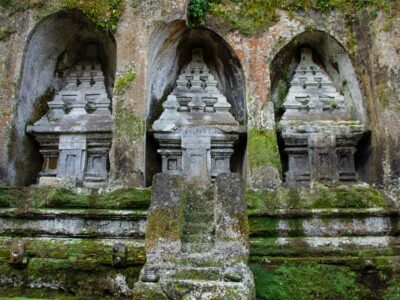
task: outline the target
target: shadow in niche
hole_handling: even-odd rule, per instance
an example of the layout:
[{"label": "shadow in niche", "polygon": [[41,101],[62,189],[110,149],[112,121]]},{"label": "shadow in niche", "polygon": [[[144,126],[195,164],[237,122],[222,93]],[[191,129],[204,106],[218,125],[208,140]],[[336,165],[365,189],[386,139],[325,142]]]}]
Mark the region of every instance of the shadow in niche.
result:
[{"label": "shadow in niche", "polygon": [[355,166],[356,171],[359,177],[359,180],[367,182],[368,178],[368,171],[371,167],[371,155],[372,151],[371,142],[371,131],[366,131],[363,136],[358,143],[355,154],[354,158]]},{"label": "shadow in niche", "polygon": [[90,43],[96,43],[98,57],[105,75],[106,86],[108,94],[112,97],[112,90],[116,68],[116,45],[113,37],[101,31],[88,21],[86,17],[79,11],[62,11],[48,17],[36,25],[30,35],[25,48],[17,104],[12,127],[8,149],[9,162],[8,169],[8,181],[10,185],[17,185],[26,186],[35,182],[39,173],[43,159],[38,146],[34,138],[27,136],[25,132],[26,125],[30,125],[42,117],[44,113],[38,115],[35,111],[37,104],[46,94],[49,89],[60,90],[65,84],[65,76],[69,68],[73,67],[80,60],[85,57],[84,47]]},{"label": "shadow in niche", "polygon": [[[216,33],[204,28],[188,29],[184,22],[177,21],[162,29],[156,30],[152,37],[152,44],[150,48],[150,65],[148,71],[148,98],[147,117],[146,164],[146,186],[151,185],[154,174],[161,170],[161,160],[157,152],[158,146],[151,135],[152,124],[159,118],[163,110],[162,104],[174,88],[176,79],[183,68],[191,61],[193,48],[202,48],[204,52],[204,60],[212,74],[218,82],[218,88],[232,106],[230,112],[241,125],[246,125],[245,88],[244,75],[239,61],[227,43]],[[232,171],[242,173],[247,138],[241,137],[235,145],[235,152],[231,158],[232,166]]]},{"label": "shadow in niche", "polygon": [[[306,47],[312,49],[312,59],[318,65],[331,77],[334,86],[339,93],[344,96],[352,120],[358,120],[365,124],[366,113],[363,107],[362,95],[360,90],[355,72],[350,59],[344,47],[334,38],[328,34],[322,31],[306,31],[296,36],[276,53],[270,65],[271,75],[271,99],[274,105],[275,119],[278,125],[285,111],[283,104],[288,92],[294,72],[300,60],[300,49]],[[370,133],[366,132],[356,147],[355,161],[356,169],[361,180],[367,180],[369,170],[371,166],[370,160],[371,154],[370,137]],[[278,143],[282,166],[284,175],[288,170],[288,156],[284,149],[284,142],[282,136],[281,128],[277,127],[277,131]]]}]

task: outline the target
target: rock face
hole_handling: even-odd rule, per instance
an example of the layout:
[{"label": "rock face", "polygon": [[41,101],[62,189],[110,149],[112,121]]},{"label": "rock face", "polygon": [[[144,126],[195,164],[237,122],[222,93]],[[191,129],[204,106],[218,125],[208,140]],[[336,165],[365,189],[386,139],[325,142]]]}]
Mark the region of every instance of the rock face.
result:
[{"label": "rock face", "polygon": [[146,243],[147,261],[141,272],[140,281],[134,284],[133,299],[145,299],[149,297],[155,299],[254,299],[254,283],[252,274],[246,264],[249,253],[248,228],[245,202],[243,198],[243,185],[239,174],[221,174],[217,176],[215,185],[195,185],[186,183],[184,178],[176,175],[158,174],[154,178],[153,187],[152,202],[148,213],[148,227],[146,233]]},{"label": "rock face", "polygon": [[40,145],[40,151],[44,159],[43,167],[40,173],[39,184],[44,185],[67,185],[72,186],[81,185],[92,187],[106,184],[108,176],[108,154],[111,144],[111,114],[110,107],[111,103],[104,84],[104,76],[100,65],[97,60],[97,49],[95,44],[87,46],[87,60],[79,63],[72,68],[66,78],[66,85],[58,92],[53,101],[48,103],[50,111],[32,126],[27,126],[27,132],[33,134]]},{"label": "rock face", "polygon": [[238,123],[229,111],[231,107],[226,98],[217,87],[217,82],[209,70],[203,59],[203,49],[195,47],[192,51],[192,60],[181,73],[176,82],[176,86],[163,105],[164,110],[159,119],[153,123],[154,136],[161,143],[159,152],[162,157],[162,173],[185,175],[188,182],[208,183],[219,174],[230,172],[230,158],[233,152],[233,145],[236,140],[241,129]]},{"label": "rock face", "polygon": [[355,170],[354,155],[357,144],[365,131],[364,126],[357,120],[352,120],[343,96],[339,94],[328,75],[313,61],[311,48],[302,48],[300,62],[295,71],[288,94],[285,99],[284,104],[285,112],[280,123],[282,130],[282,135],[285,145],[285,151],[288,156],[288,170],[286,174],[287,183],[291,186],[297,186],[307,184],[313,181],[328,183],[343,182],[354,182],[358,180]]}]

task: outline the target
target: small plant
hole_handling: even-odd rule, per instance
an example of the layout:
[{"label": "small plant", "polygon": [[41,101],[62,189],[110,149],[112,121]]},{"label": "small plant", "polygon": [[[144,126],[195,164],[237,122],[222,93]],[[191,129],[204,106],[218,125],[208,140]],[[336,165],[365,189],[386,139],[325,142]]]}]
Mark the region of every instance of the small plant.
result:
[{"label": "small plant", "polygon": [[116,95],[122,95],[128,86],[134,81],[136,77],[136,72],[135,74],[134,70],[131,70],[122,75],[118,77],[116,81],[114,90]]},{"label": "small plant", "polygon": [[338,107],[338,105],[336,101],[331,101],[330,104],[332,109],[337,109]]},{"label": "small plant", "polygon": [[191,28],[196,26],[203,25],[204,25],[205,21],[204,19],[205,17],[206,12],[209,8],[209,4],[208,0],[190,0],[190,1],[188,5],[188,24]]}]

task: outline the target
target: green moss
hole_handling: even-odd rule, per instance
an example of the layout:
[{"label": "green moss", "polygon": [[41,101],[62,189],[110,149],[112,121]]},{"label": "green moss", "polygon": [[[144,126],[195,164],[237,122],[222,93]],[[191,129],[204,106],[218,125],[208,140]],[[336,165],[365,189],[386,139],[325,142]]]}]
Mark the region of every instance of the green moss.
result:
[{"label": "green moss", "polygon": [[275,269],[256,264],[251,267],[255,280],[257,299],[299,299],[359,299],[361,296],[361,288],[356,279],[356,274],[346,267],[313,264],[305,265],[294,265],[284,264]]},{"label": "green moss", "polygon": [[63,0],[62,4],[65,9],[77,9],[82,11],[88,19],[96,25],[100,29],[107,32],[111,32],[115,30],[124,8],[124,0],[87,0],[83,1],[79,0]]},{"label": "green moss", "polygon": [[108,265],[101,264],[96,261],[85,261],[66,259],[54,259],[30,258],[29,262],[25,268],[16,268],[0,261],[0,272],[2,279],[7,283],[1,287],[1,297],[29,297],[53,299],[132,299],[119,294],[120,288],[115,280],[117,276],[125,278],[128,287],[133,288],[134,281],[137,281],[142,264],[120,268],[114,268]]},{"label": "green moss", "polygon": [[395,1],[365,0],[312,0],[308,1],[296,0],[285,0],[281,1],[269,0],[249,0],[245,1],[231,0],[209,0],[210,4],[209,14],[232,30],[239,30],[242,34],[249,35],[254,35],[267,30],[267,29],[278,21],[278,15],[277,10],[283,10],[288,11],[290,16],[293,16],[293,12],[301,10],[313,10],[325,13],[334,10],[342,12],[346,14],[354,14],[363,9],[367,10],[372,15],[376,15],[378,10],[383,10],[389,13],[395,6]]},{"label": "green moss", "polygon": [[[26,255],[30,258],[41,258],[58,259],[66,262],[70,261],[91,262],[101,263],[103,265],[112,265],[112,252],[113,244],[111,243],[100,240],[84,239],[66,240],[60,239],[39,239],[22,237],[0,237],[0,258],[8,258],[9,254],[9,248],[12,243],[22,239],[26,246]],[[127,265],[140,265],[144,263],[146,259],[143,244],[133,241],[128,241],[124,243],[126,244],[128,256],[127,259]]]},{"label": "green moss", "polygon": [[249,189],[245,191],[245,197],[248,209],[252,212],[263,211],[267,211],[271,209],[286,208],[357,208],[388,207],[388,202],[380,192],[373,188],[369,188],[358,186],[348,186],[328,187],[321,184],[315,184],[313,188],[294,189],[286,188],[281,188],[275,191],[263,190],[253,190]]},{"label": "green moss", "polygon": [[142,208],[146,209],[149,207],[151,199],[151,190],[147,188],[148,189],[119,189],[109,193],[105,194],[96,201],[96,207],[101,208],[119,208],[117,209]]},{"label": "green moss", "polygon": [[147,252],[151,251],[160,238],[171,242],[180,240],[182,236],[183,228],[185,221],[185,212],[187,205],[187,191],[186,186],[182,178],[178,178],[172,182],[172,188],[167,192],[173,193],[179,198],[178,203],[157,205],[156,207],[150,207],[147,214],[146,243],[145,247]]},{"label": "green moss", "polygon": [[121,103],[121,105],[117,106],[117,112],[114,119],[114,127],[113,131],[114,133],[114,137],[119,140],[126,140],[131,143],[134,143],[140,139],[144,137],[145,124],[143,119],[132,112],[128,108],[123,108]]},{"label": "green moss", "polygon": [[278,228],[279,220],[275,218],[261,217],[257,217],[259,218],[249,218],[248,223],[249,221],[249,227],[250,233],[251,235],[264,236],[270,236],[270,237],[279,235],[278,234]]},{"label": "green moss", "polygon": [[384,296],[384,300],[396,300],[400,299],[400,276],[398,273],[397,276],[392,282],[391,281]]},{"label": "green moss", "polygon": [[33,1],[7,0],[0,0],[0,6],[4,8],[6,12],[10,15],[30,9],[33,9],[35,18],[39,20],[51,14],[60,10],[80,10],[88,19],[91,22],[98,28],[106,32],[114,32],[124,9],[124,0],[84,0],[86,1],[78,0],[37,0]]},{"label": "green moss", "polygon": [[84,193],[78,193],[73,190],[62,188],[37,188],[33,189],[27,188],[0,188],[0,207],[11,207],[23,209],[46,208],[52,207],[63,208],[85,208],[108,209],[146,209],[150,205],[151,193],[151,189],[119,189],[108,193],[100,194],[95,190]]},{"label": "green moss", "polygon": [[281,167],[280,158],[276,135],[275,131],[264,131],[253,128],[249,131],[248,140],[248,158],[250,170],[253,171],[258,168],[265,167],[263,166],[269,165],[275,168],[281,172]]},{"label": "green moss", "polygon": [[17,31],[13,28],[9,26],[1,28],[0,29],[0,41],[4,41],[8,39],[12,34],[16,32]]},{"label": "green moss", "polygon": [[131,70],[117,77],[115,84],[114,91],[116,95],[122,95],[129,86],[135,79],[136,78],[136,74],[134,70]]}]

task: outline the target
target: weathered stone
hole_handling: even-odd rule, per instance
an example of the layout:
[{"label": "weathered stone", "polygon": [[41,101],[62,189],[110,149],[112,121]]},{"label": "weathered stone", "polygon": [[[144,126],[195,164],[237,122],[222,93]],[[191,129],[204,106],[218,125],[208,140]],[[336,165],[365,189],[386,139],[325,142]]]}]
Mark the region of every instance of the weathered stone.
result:
[{"label": "weathered stone", "polygon": [[192,60],[181,73],[176,82],[176,87],[163,105],[164,111],[160,117],[153,125],[154,135],[160,144],[159,152],[162,157],[162,172],[170,174],[184,174],[189,182],[207,184],[220,173],[230,172],[230,158],[233,152],[233,144],[238,138],[239,124],[229,111],[231,106],[217,88],[217,82],[212,75],[203,60],[203,49],[195,48],[192,52]]},{"label": "weathered stone", "polygon": [[155,282],[169,299],[207,299],[211,296],[215,299],[254,299],[254,283],[252,275],[246,264],[249,253],[248,231],[246,209],[243,197],[243,184],[239,174],[226,173],[217,175],[216,188],[212,185],[188,184],[181,176],[166,174],[159,174],[154,177],[152,201],[148,215],[148,224],[146,236],[147,261],[141,272],[140,282],[135,284],[134,293],[137,297],[144,296],[155,288]]},{"label": "weathered stone", "polygon": [[107,182],[108,176],[107,166],[108,162],[108,154],[111,143],[111,113],[110,108],[111,102],[107,94],[104,82],[105,79],[100,65],[97,60],[97,46],[90,43],[87,47],[87,60],[80,62],[71,69],[67,75],[65,85],[58,93],[53,101],[49,102],[50,111],[32,126],[28,126],[27,132],[32,133],[41,145],[41,152],[44,158],[43,168],[40,174],[39,183],[57,184],[56,181],[43,179],[49,177],[60,178],[70,183],[69,185],[80,185],[96,187],[103,185]]},{"label": "weathered stone", "polygon": [[11,264],[16,265],[23,265],[27,264],[28,260],[26,256],[25,249],[25,243],[22,241],[13,242],[10,248],[10,253],[8,262]]},{"label": "weathered stone", "polygon": [[229,267],[225,270],[224,275],[224,280],[226,281],[239,282],[243,279],[243,275],[241,273],[238,269],[231,267]]},{"label": "weathered stone", "polygon": [[288,155],[288,170],[286,174],[286,181],[291,186],[297,186],[306,185],[314,181],[329,183],[344,182],[354,182],[358,179],[355,170],[354,155],[358,143],[365,131],[364,126],[358,121],[350,121],[350,115],[343,96],[338,93],[329,77],[312,59],[312,51],[306,47],[301,49],[301,59],[295,71],[290,88],[284,103],[285,112],[280,123],[282,130],[282,135],[285,145],[285,151]]},{"label": "weathered stone", "polygon": [[127,261],[127,250],[126,246],[122,243],[118,243],[114,245],[112,251],[112,259],[113,265],[118,267],[125,266]]}]

